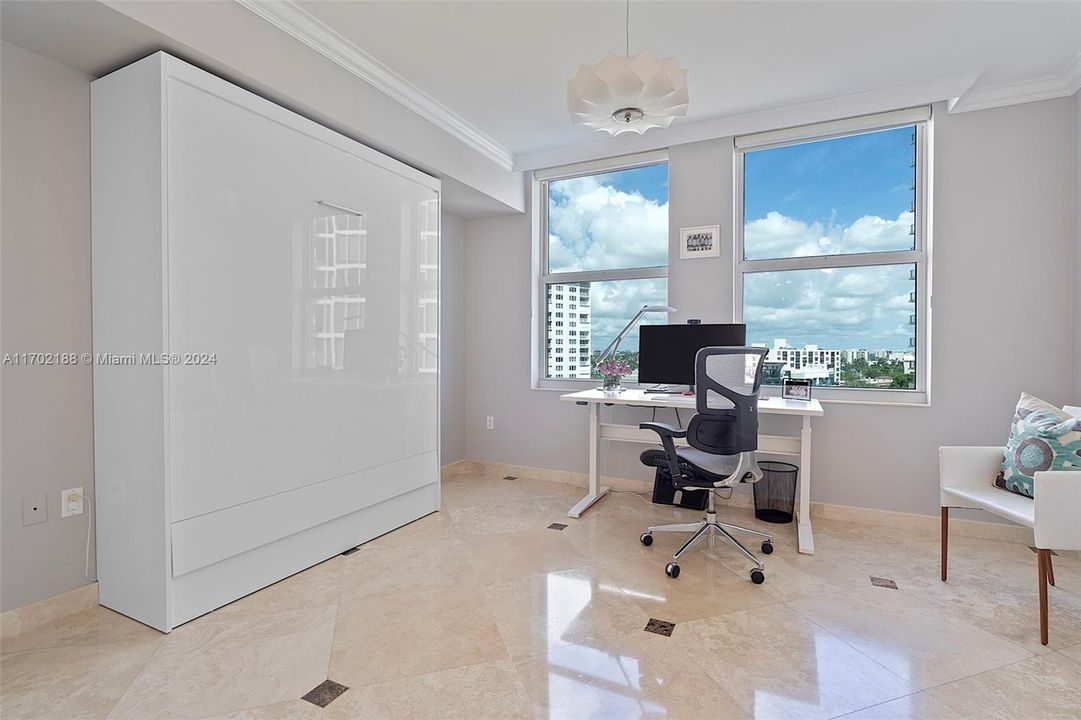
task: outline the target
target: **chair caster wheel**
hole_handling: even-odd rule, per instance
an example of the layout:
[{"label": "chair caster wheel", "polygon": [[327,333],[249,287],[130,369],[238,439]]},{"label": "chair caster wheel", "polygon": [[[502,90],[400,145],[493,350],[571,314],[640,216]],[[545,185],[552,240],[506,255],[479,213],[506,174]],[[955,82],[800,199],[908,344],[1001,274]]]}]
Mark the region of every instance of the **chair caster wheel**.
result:
[{"label": "chair caster wheel", "polygon": [[651,534],[647,532],[648,533],[644,533],[640,536],[640,540],[643,545],[648,546],[652,545],[653,541],[653,538]]},{"label": "chair caster wheel", "polygon": [[764,572],[760,569],[756,568],[751,570],[750,575],[751,580],[755,584],[761,584],[764,582],[765,578]]},{"label": "chair caster wheel", "polygon": [[674,563],[668,563],[665,568],[665,573],[670,577],[674,579],[678,577],[680,572],[679,564]]},{"label": "chair caster wheel", "polygon": [[774,547],[770,540],[765,540],[761,546],[761,550],[763,553],[768,555],[773,553]]}]

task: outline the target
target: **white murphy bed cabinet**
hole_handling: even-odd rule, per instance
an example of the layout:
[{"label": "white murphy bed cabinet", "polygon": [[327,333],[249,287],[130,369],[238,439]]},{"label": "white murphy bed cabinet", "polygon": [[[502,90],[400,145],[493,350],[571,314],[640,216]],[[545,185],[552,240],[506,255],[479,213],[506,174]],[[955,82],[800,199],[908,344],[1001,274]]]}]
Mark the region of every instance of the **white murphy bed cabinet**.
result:
[{"label": "white murphy bed cabinet", "polygon": [[[92,82],[93,324],[95,354],[115,356],[117,363],[94,366],[94,389],[98,572],[101,604],[165,631],[439,508],[438,415],[438,319],[439,181],[162,52]],[[167,355],[168,363],[152,364],[144,354]]]}]

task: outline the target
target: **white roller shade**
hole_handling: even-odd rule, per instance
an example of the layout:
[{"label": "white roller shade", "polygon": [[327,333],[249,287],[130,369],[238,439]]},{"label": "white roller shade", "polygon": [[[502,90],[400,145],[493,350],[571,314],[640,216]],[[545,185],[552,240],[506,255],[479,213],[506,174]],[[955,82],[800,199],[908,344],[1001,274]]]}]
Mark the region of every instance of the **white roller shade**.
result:
[{"label": "white roller shade", "polygon": [[863,131],[868,131],[912,124],[929,120],[931,116],[930,106],[919,107],[814,124],[739,136],[735,138],[735,146],[737,150],[745,150],[825,138]]}]

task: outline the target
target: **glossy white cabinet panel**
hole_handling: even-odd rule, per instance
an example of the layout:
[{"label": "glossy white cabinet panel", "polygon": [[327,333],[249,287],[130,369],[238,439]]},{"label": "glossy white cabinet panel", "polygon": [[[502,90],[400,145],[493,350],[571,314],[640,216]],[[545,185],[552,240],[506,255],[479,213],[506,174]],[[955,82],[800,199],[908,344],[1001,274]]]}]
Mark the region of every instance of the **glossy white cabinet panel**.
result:
[{"label": "glossy white cabinet panel", "polygon": [[[173,367],[170,385],[173,469],[173,520],[181,520],[435,449],[435,373],[421,371],[425,351],[417,318],[425,292],[435,298],[435,273],[421,270],[422,218],[436,203],[436,193],[348,152],[319,141],[297,128],[268,121],[249,109],[175,79],[168,84],[169,131],[169,257],[170,351],[214,355],[217,364]],[[358,211],[360,217],[318,204],[321,200]]]},{"label": "glossy white cabinet panel", "polygon": [[[96,418],[97,448],[107,467],[105,484],[124,490],[102,498],[117,510],[102,517],[103,550],[122,568],[133,551],[120,548],[119,536],[133,530],[135,513],[169,540],[161,558],[163,571],[203,572],[227,557],[235,570],[255,548],[350,513],[354,523],[371,523],[362,508],[438,482],[438,181],[161,52],[94,83],[95,351],[165,353],[165,365],[123,369],[150,375],[140,387],[159,388],[154,407],[125,389],[138,389],[122,371],[95,381],[96,401],[109,410]],[[229,535],[228,518],[245,526],[218,551],[176,538],[215,517],[214,533]],[[131,144],[118,129],[134,115],[153,117],[153,134]],[[104,307],[133,308],[157,321],[119,323],[122,313],[96,311],[100,297]],[[154,461],[124,465],[109,458],[147,454],[142,446],[157,437]],[[430,494],[421,494],[414,518],[431,511]],[[136,193],[146,196],[138,209],[125,201]],[[200,609],[201,598],[183,598],[185,608]],[[283,521],[280,512],[292,502],[295,516]],[[409,466],[409,473],[365,471]],[[190,577],[182,587],[206,587]],[[431,457],[421,468],[410,458]],[[133,439],[132,426],[148,437]],[[274,575],[265,568],[250,577]],[[147,178],[158,178],[148,194]]]}]

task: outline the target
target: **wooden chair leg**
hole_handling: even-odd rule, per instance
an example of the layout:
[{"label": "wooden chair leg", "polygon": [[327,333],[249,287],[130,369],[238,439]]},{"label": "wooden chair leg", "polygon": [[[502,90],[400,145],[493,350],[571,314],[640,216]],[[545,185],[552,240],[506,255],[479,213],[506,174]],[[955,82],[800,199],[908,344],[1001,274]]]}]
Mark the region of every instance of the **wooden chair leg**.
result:
[{"label": "wooden chair leg", "polygon": [[1040,618],[1040,632],[1041,642],[1044,646],[1048,644],[1048,607],[1047,572],[1049,565],[1050,550],[1045,549],[1037,549],[1037,555],[1039,590]]},{"label": "wooden chair leg", "polygon": [[941,557],[940,561],[941,569],[941,580],[946,582],[947,578],[948,539],[949,507],[941,507]]},{"label": "wooden chair leg", "polygon": [[1055,581],[1052,560],[1052,555],[1049,549],[1046,556],[1047,569],[1048,583],[1051,586],[1055,586]]}]

